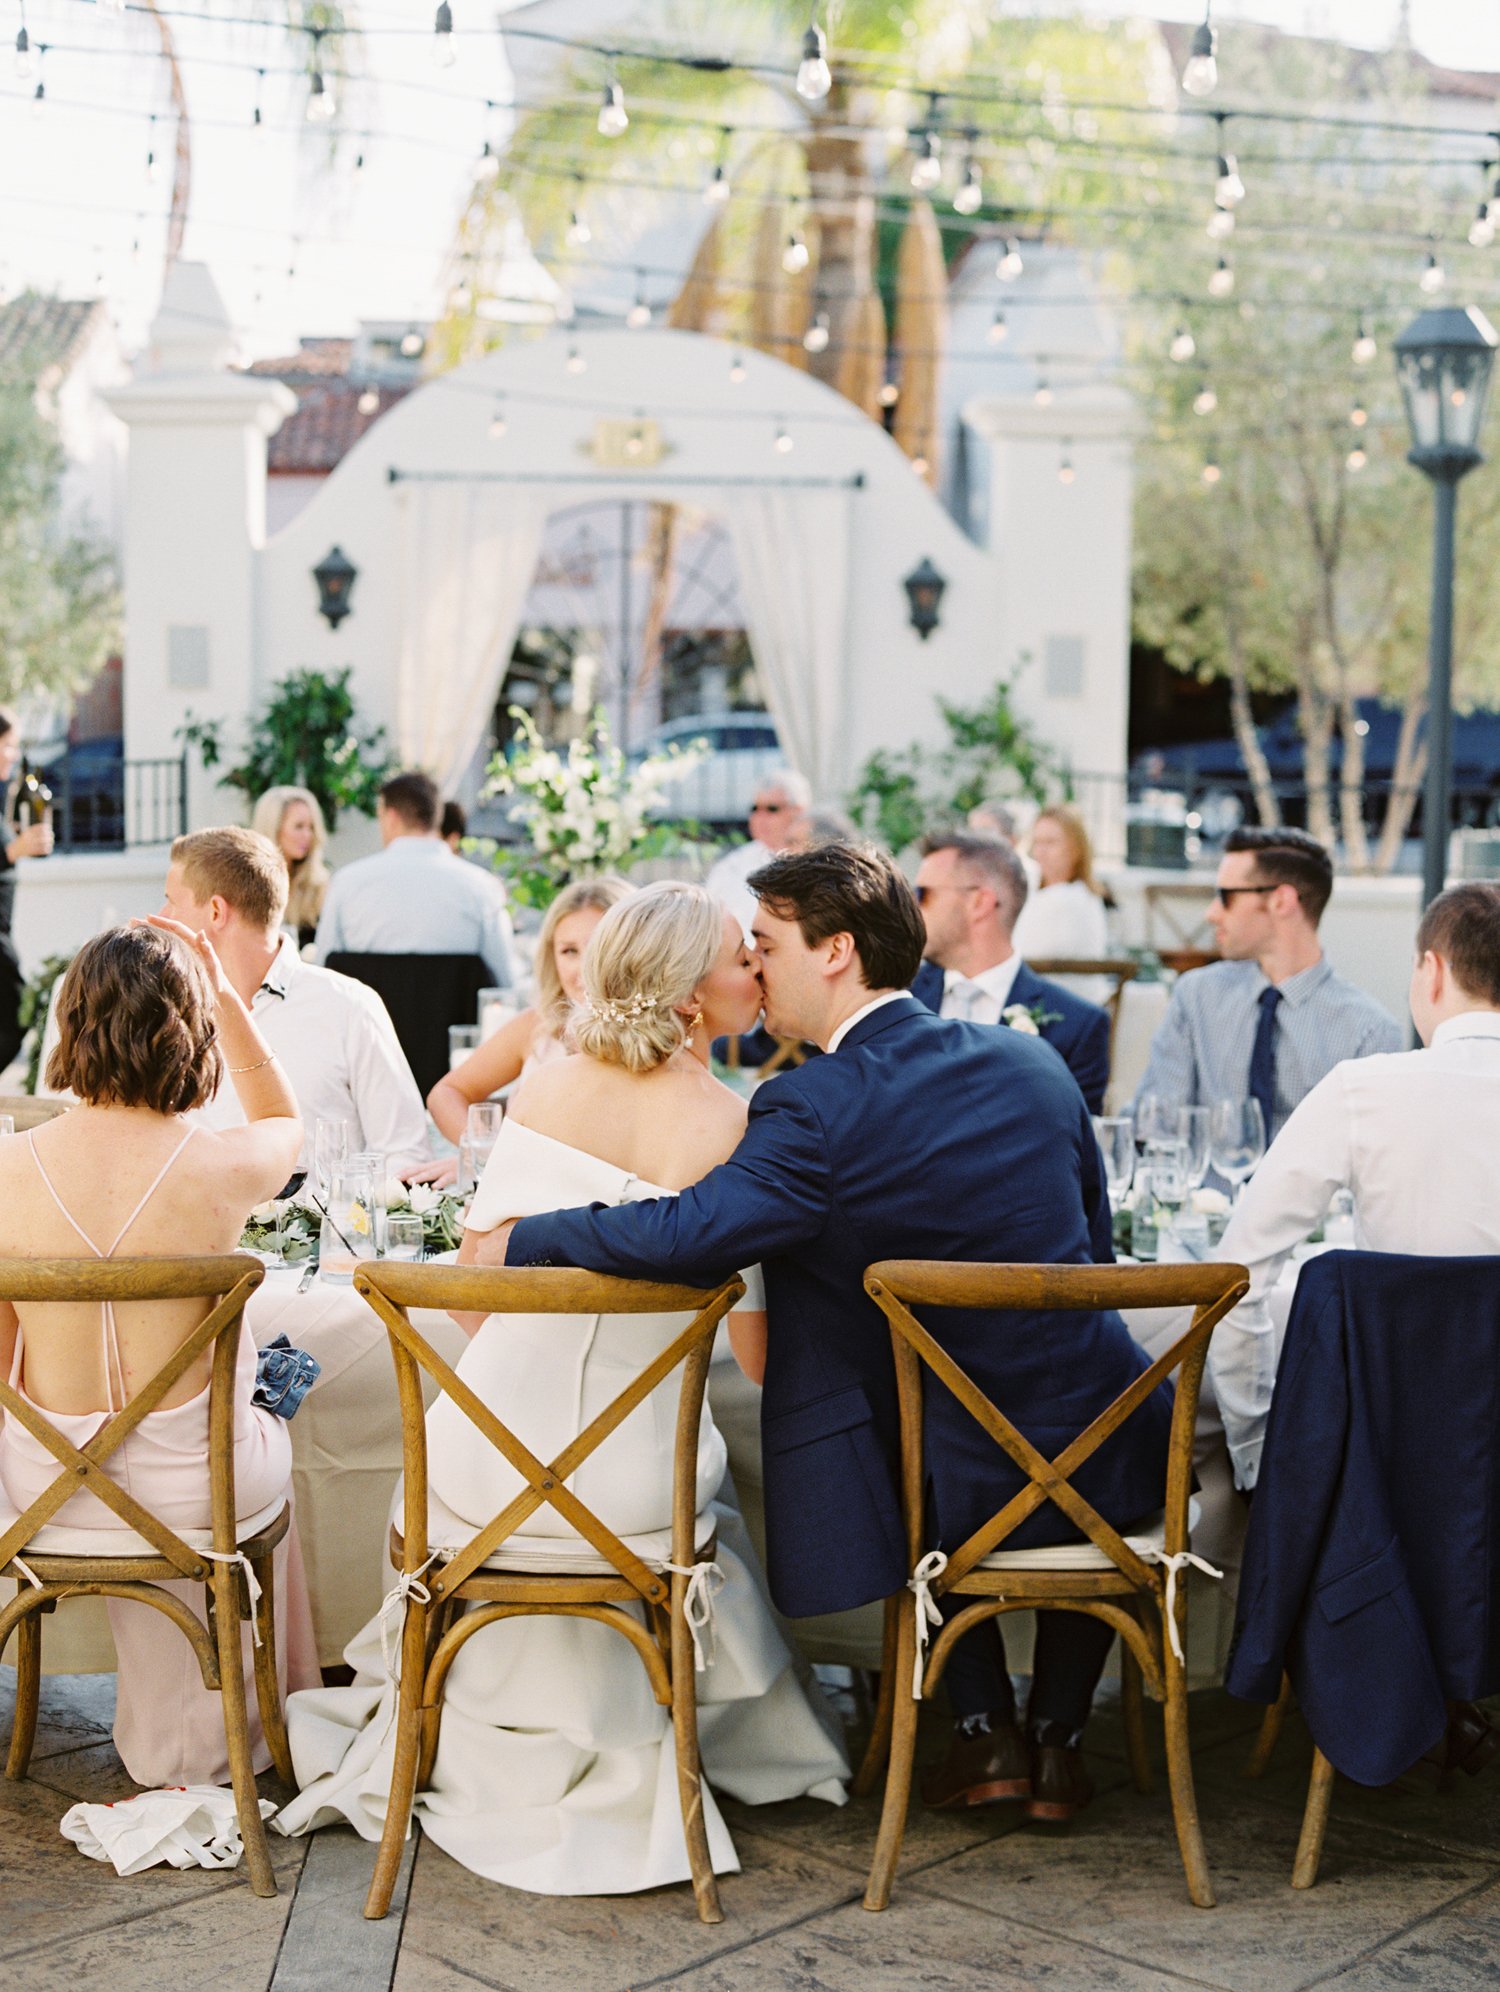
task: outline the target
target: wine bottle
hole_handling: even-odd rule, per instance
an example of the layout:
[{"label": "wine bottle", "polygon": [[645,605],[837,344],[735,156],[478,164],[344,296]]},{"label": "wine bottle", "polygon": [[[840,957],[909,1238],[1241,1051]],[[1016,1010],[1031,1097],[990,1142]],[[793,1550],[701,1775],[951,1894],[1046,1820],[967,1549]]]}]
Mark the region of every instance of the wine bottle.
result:
[{"label": "wine bottle", "polygon": [[17,799],[16,812],[18,827],[25,829],[47,823],[50,819],[53,798],[51,790],[39,778],[34,771],[28,771],[20,785]]}]

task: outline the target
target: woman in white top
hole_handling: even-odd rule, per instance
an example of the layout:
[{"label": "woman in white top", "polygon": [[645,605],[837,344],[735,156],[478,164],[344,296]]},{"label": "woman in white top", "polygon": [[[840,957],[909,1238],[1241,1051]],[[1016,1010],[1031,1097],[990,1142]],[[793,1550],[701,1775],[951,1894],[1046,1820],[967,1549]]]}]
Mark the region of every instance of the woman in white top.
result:
[{"label": "woman in white top", "polygon": [[[627,1893],[688,1878],[670,1724],[635,1653],[618,1633],[585,1619],[527,1618],[489,1625],[463,1647],[449,1677],[433,1779],[416,1800],[426,1834],[474,1872],[540,1894]],[[602,919],[584,962],[585,1000],[573,1027],[579,1051],[532,1075],[504,1125],[471,1209],[460,1261],[476,1262],[481,1234],[516,1216],[592,1200],[613,1203],[680,1193],[733,1152],[747,1109],[707,1068],[711,1039],[753,1027],[762,994],[738,921],[698,886],[659,884],[629,896]],[[708,1784],[752,1804],[811,1794],[841,1804],[847,1764],[834,1718],[802,1679],[774,1619],[737,1510],[713,1500],[725,1472],[725,1447],[705,1405],[697,1456],[697,1509],[718,1536],[712,1656],[697,1677],[701,1749]],[[686,1325],[684,1315],[514,1315],[458,1318],[471,1339],[457,1372],[539,1458],[552,1458]],[[356,1685],[291,1698],[288,1725],[302,1793],[278,1822],[293,1833],[342,1819],[373,1840],[382,1829],[394,1747],[394,1686],[386,1679],[378,1615],[346,1650]],[[645,1556],[668,1555],[678,1370],[604,1441],[568,1485]],[[428,1412],[431,1542],[456,1547],[505,1506],[522,1483],[448,1399]],[[553,1568],[578,1538],[559,1512],[545,1503],[522,1525],[511,1545]],[[704,1788],[705,1821],[715,1870],[734,1871],[738,1858],[711,1791]],[[732,1336],[763,1330],[763,1313],[733,1317]]]},{"label": "woman in white top", "polygon": [[[1079,812],[1066,805],[1052,805],[1039,812],[1030,835],[1030,854],[1039,870],[1040,887],[1031,891],[1015,923],[1012,937],[1014,948],[1028,963],[1039,964],[1055,960],[1098,960],[1110,955],[1105,898],[1093,875],[1090,839]],[[1062,976],[1054,979],[1088,1001],[1103,1002],[1110,991],[1105,978]]]}]

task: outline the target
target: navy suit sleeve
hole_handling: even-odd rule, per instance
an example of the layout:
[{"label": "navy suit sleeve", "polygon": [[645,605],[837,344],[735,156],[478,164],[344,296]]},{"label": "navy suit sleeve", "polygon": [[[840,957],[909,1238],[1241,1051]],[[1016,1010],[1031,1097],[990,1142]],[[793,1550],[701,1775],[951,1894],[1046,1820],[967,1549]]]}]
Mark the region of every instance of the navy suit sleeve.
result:
[{"label": "navy suit sleeve", "polygon": [[1091,1114],[1101,1114],[1109,1076],[1110,1054],[1110,1022],[1108,1013],[1097,1006],[1088,1005],[1068,1055],[1068,1061]]},{"label": "navy suit sleeve", "polygon": [[679,1196],[612,1207],[598,1205],[525,1218],[514,1227],[507,1254],[508,1265],[569,1265],[624,1277],[671,1277],[706,1285],[740,1267],[790,1251],[816,1237],[823,1228],[831,1200],[831,1173],[826,1138],[814,1109],[794,1083],[773,1083],[759,1090],[751,1104],[749,1127],[732,1157]]}]

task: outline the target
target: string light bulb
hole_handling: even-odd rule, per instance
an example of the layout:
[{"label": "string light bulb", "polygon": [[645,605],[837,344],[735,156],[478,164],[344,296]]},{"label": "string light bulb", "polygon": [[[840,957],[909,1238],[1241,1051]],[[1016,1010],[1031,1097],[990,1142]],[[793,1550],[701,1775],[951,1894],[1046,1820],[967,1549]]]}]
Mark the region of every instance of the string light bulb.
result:
[{"label": "string light bulb", "polygon": [[565,238],[570,247],[585,247],[592,239],[592,230],[580,210],[576,206],[571,210]]},{"label": "string light bulb", "polygon": [[439,0],[434,19],[433,63],[439,69],[451,68],[456,60],[457,53],[453,32],[453,19],[449,0]]},{"label": "string light bulb", "polygon": [[729,371],[729,378],[731,383],[737,385],[742,384],[747,376],[747,370],[741,353],[737,349],[732,356]]},{"label": "string light bulb", "polygon": [[[1215,190],[1215,200],[1218,205],[1229,208],[1236,207],[1245,198],[1246,190],[1243,180],[1238,171],[1236,158],[1233,153],[1221,149],[1217,158],[1217,174]],[[1222,115],[1220,122],[1222,132]]]},{"label": "string light bulb", "polygon": [[148,129],[148,146],[145,165],[145,175],[148,182],[152,184],[158,183],[161,177],[161,165],[155,150],[156,124],[156,117],[154,113],[150,117]]},{"label": "string light bulb", "polygon": [[44,79],[39,78],[36,83],[32,98],[31,107],[33,117],[40,117],[44,112],[46,87]]},{"label": "string light bulb", "polygon": [[992,345],[1002,345],[1008,337],[1009,329],[1006,315],[1003,309],[997,309],[987,332],[987,341]]},{"label": "string light bulb", "polygon": [[624,454],[633,459],[637,459],[644,453],[646,440],[642,419],[639,415],[627,434],[624,444]]},{"label": "string light bulb", "polygon": [[1058,478],[1060,483],[1066,486],[1072,484],[1075,480],[1076,472],[1065,445],[1058,467]]},{"label": "string light bulb", "polygon": [[650,325],[652,316],[650,305],[638,294],[626,313],[625,324],[630,330],[642,330]]},{"label": "string light bulb", "polygon": [[1356,366],[1366,366],[1376,358],[1378,349],[1376,340],[1369,332],[1364,318],[1361,314],[1357,322],[1356,336],[1351,349],[1351,359]]},{"label": "string light bulb", "polygon": [[1218,398],[1214,389],[1205,381],[1201,386],[1193,401],[1193,409],[1197,415],[1205,417],[1215,412],[1218,406]]},{"label": "string light bulb", "polygon": [[704,188],[703,197],[704,203],[709,206],[721,206],[729,201],[730,189],[723,162],[716,163],[711,176]]},{"label": "string light bulb", "polygon": [[983,199],[982,177],[979,165],[971,151],[965,165],[963,182],[953,197],[953,209],[961,215],[970,217],[980,209]]},{"label": "string light bulb", "polygon": [[28,32],[23,22],[15,38],[15,73],[19,80],[27,80],[33,75],[35,68],[35,60]]},{"label": "string light bulb", "polygon": [[570,375],[579,376],[586,372],[587,361],[576,345],[569,347],[566,358],[565,365],[566,370]]},{"label": "string light bulb", "polygon": [[1217,34],[1211,23],[1211,7],[1206,7],[1204,20],[1193,35],[1188,58],[1183,70],[1181,80],[1184,91],[1192,97],[1205,97],[1212,93],[1218,83]]},{"label": "string light bulb", "polygon": [[1192,359],[1196,353],[1196,341],[1189,328],[1184,325],[1178,328],[1169,344],[1169,357],[1175,364],[1184,364]]},{"label": "string light bulb", "polygon": [[831,333],[829,315],[825,312],[820,312],[808,326],[804,334],[802,342],[804,349],[811,354],[820,354],[826,350],[830,342]]},{"label": "string light bulb", "polygon": [[1356,402],[1351,408],[1349,414],[1349,423],[1357,429],[1363,429],[1367,424],[1369,419],[1368,412],[1362,404]]},{"label": "string light bulb", "polygon": [[929,128],[921,134],[921,144],[914,159],[910,176],[910,185],[914,191],[926,193],[937,187],[942,176],[941,142],[937,133]]},{"label": "string light bulb", "polygon": [[[399,344],[400,355],[406,358],[416,358],[421,354],[425,343],[423,335],[419,329],[412,325],[403,335]],[[293,273],[289,271],[289,276]]]},{"label": "string light bulb", "polygon": [[910,466],[913,473],[919,478],[926,477],[930,469],[930,463],[928,457],[920,451],[910,459]]},{"label": "string light bulb", "polygon": [[488,427],[489,439],[497,442],[505,437],[508,429],[508,421],[503,397],[498,397]]},{"label": "string light bulb", "polygon": [[1019,246],[1015,238],[1008,238],[1004,244],[1003,250],[996,267],[996,275],[999,280],[1012,283],[1022,274],[1024,265]]},{"label": "string light bulb", "polygon": [[1232,207],[1221,205],[1217,203],[1206,227],[1206,233],[1212,241],[1224,241],[1233,235],[1237,223]]},{"label": "string light bulb", "polygon": [[807,103],[818,103],[826,99],[831,89],[833,79],[826,55],[826,35],[814,20],[810,22],[803,36],[801,58],[795,80],[796,93]]},{"label": "string light bulb", "polygon": [[1348,452],[1345,460],[1346,466],[1351,472],[1358,472],[1364,468],[1368,460],[1366,451],[1361,447],[1357,445]]},{"label": "string light bulb", "polygon": [[321,124],[331,123],[336,113],[336,102],[333,90],[328,84],[321,67],[313,67],[309,80],[309,95],[306,110],[306,119],[308,123]]},{"label": "string light bulb", "polygon": [[1429,251],[1426,263],[1419,278],[1419,287],[1423,294],[1431,296],[1441,291],[1446,281],[1445,272],[1434,251]]},{"label": "string light bulb", "polygon": [[629,124],[622,88],[617,80],[611,79],[604,87],[597,122],[597,130],[600,136],[610,138],[621,137],[628,128]]},{"label": "string light bulb", "polygon": [[1209,457],[1202,467],[1200,474],[1201,481],[1206,486],[1212,487],[1220,481],[1222,473],[1219,465],[1213,457]]},{"label": "string light bulb", "polygon": [[252,135],[256,141],[264,141],[267,131],[262,112],[261,97],[263,93],[265,70],[256,69],[257,82],[251,122]]},{"label": "string light bulb", "polygon": [[481,153],[475,167],[476,179],[482,183],[493,183],[498,179],[500,172],[500,161],[487,137],[483,143]]},{"label": "string light bulb", "polygon": [[365,156],[363,150],[358,150],[355,155],[353,163],[353,171],[356,177],[362,176],[365,169]]},{"label": "string light bulb", "polygon": [[1052,403],[1054,397],[1052,388],[1044,376],[1038,379],[1034,392],[1034,399],[1035,405],[1041,408],[1049,407]]},{"label": "string light bulb", "polygon": [[794,446],[792,437],[784,425],[778,427],[773,443],[773,447],[776,452],[783,455],[790,453]]},{"label": "string light bulb", "polygon": [[809,267],[810,253],[806,242],[800,230],[794,228],[789,235],[782,257],[783,268],[788,275],[799,275]]},{"label": "string light bulb", "polygon": [[1232,294],[1235,282],[1234,271],[1226,259],[1221,256],[1214,271],[1210,276],[1207,287],[1210,295],[1217,299],[1227,298]]},{"label": "string light bulb", "polygon": [[371,416],[378,412],[380,403],[379,391],[373,387],[365,387],[358,396],[356,405],[359,413],[363,416]]},{"label": "string light bulb", "polygon": [[1480,202],[1474,220],[1471,224],[1468,233],[1469,244],[1476,248],[1487,248],[1494,242],[1497,230],[1496,223],[1491,213],[1490,204],[1487,199]]}]

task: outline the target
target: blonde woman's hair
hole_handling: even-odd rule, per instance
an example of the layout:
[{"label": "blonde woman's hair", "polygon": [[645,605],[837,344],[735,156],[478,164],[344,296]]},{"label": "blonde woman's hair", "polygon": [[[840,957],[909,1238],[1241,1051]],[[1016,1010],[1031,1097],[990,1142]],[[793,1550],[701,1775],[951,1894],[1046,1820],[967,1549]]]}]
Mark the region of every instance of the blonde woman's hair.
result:
[{"label": "blonde woman's hair", "polygon": [[1091,841],[1081,814],[1069,804],[1053,804],[1040,809],[1031,828],[1045,820],[1051,820],[1061,828],[1068,841],[1071,854],[1071,866],[1068,882],[1081,882],[1096,896],[1105,897],[1104,889],[1094,877]]},{"label": "blonde woman's hair", "polygon": [[549,906],[539,933],[535,959],[537,991],[538,1030],[560,1039],[570,1019],[571,1005],[562,984],[555,958],[555,936],[562,921],[574,913],[593,909],[605,914],[633,890],[627,881],[611,873],[578,880],[563,888]]},{"label": "blonde woman's hair", "polygon": [[298,928],[317,926],[331,877],[323,856],[328,836],[325,820],[318,799],[308,788],[281,784],[266,791],[255,803],[251,827],[280,848],[280,828],[288,808],[294,803],[306,804],[313,819],[314,839],[306,857],[294,863],[287,859],[290,884],[285,917],[288,924]]},{"label": "blonde woman's hair", "polygon": [[573,1037],[581,1053],[640,1074],[660,1065],[686,1043],[690,1027],[675,1011],[713,968],[724,938],[724,908],[700,885],[662,881],[634,892],[607,912],[590,941],[584,960],[585,1001],[573,1018]]}]

